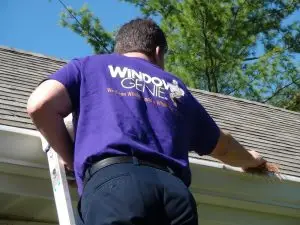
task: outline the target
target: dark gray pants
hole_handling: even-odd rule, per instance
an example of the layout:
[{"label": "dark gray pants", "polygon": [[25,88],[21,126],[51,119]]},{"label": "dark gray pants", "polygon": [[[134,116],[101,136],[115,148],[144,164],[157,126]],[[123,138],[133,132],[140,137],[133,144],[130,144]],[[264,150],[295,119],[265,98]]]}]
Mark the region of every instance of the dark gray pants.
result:
[{"label": "dark gray pants", "polygon": [[84,189],[79,207],[79,211],[76,220],[78,225],[82,224],[89,225],[188,225],[198,225],[197,210],[195,200],[186,186],[181,180],[167,172],[150,167],[132,164],[115,164],[99,170],[95,173],[87,183]]}]

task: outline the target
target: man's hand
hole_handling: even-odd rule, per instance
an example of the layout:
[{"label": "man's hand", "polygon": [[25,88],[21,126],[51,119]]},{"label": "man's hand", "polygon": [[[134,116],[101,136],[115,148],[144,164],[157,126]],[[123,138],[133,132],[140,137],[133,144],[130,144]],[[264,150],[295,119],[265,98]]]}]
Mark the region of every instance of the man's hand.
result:
[{"label": "man's hand", "polygon": [[63,160],[63,164],[64,166],[66,171],[73,172],[74,170],[74,168],[73,163],[68,163],[64,161]]},{"label": "man's hand", "polygon": [[71,187],[77,188],[77,184],[76,183],[74,170],[72,170],[67,166],[65,164],[65,171],[67,179],[68,185]]},{"label": "man's hand", "polygon": [[246,167],[242,168],[245,172],[255,174],[266,175],[270,173],[276,174],[279,177],[278,175],[280,174],[279,165],[272,163],[268,162],[264,159],[261,156],[258,152],[252,150],[248,152],[257,160],[258,165],[254,167]]}]

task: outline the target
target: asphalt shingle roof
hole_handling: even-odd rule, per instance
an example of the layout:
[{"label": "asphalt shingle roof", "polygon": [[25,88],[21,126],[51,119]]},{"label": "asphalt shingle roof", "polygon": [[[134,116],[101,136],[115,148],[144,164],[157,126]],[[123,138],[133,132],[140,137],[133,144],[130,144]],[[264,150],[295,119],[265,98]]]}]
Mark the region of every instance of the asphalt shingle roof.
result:
[{"label": "asphalt shingle roof", "polygon": [[[290,111],[263,104],[199,90],[191,89],[191,93],[196,97],[212,116],[221,128],[228,131],[240,141],[245,147],[259,151],[263,156],[271,161],[279,164],[283,175],[288,175],[300,178],[300,113]],[[67,61],[32,53],[4,47],[0,47],[0,124],[15,127],[29,129],[35,129],[31,121],[26,114],[26,103],[30,94],[37,85],[48,75],[54,72],[64,65]],[[210,161],[214,161],[211,157],[205,156],[201,158]],[[191,153],[191,157],[199,158],[196,154]]]}]

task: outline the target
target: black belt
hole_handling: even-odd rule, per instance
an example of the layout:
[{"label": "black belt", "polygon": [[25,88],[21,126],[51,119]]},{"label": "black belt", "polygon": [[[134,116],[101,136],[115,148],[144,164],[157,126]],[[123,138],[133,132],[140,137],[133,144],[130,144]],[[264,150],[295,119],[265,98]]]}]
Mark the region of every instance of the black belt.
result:
[{"label": "black belt", "polygon": [[136,157],[128,156],[118,156],[114,157],[110,157],[99,161],[93,164],[93,165],[86,169],[85,174],[84,180],[84,184],[86,184],[89,179],[99,170],[108,166],[115,164],[126,163],[130,163],[134,164],[147,166],[162,170],[170,173],[173,174],[173,170],[167,166],[161,165],[147,161],[138,159]]}]

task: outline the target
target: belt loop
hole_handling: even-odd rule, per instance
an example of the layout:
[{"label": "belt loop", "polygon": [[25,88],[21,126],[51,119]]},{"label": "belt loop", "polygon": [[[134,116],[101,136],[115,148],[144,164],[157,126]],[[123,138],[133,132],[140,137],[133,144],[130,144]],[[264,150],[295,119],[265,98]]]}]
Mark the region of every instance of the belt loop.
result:
[{"label": "belt loop", "polygon": [[89,167],[88,170],[88,174],[90,178],[92,176],[91,172],[91,168],[93,167]]},{"label": "belt loop", "polygon": [[132,157],[134,166],[135,165],[139,165],[139,161],[137,157],[133,156]]},{"label": "belt loop", "polygon": [[138,161],[137,157],[134,156],[134,150],[135,149],[131,148],[131,153],[134,166],[135,165],[139,165],[139,161]]},{"label": "belt loop", "polygon": [[167,167],[167,168],[170,174],[171,173],[173,175],[175,175],[174,171],[168,166]]},{"label": "belt loop", "polygon": [[87,168],[84,174],[85,174],[84,178],[83,179],[83,186],[85,187],[91,176],[90,169],[91,168]]}]

